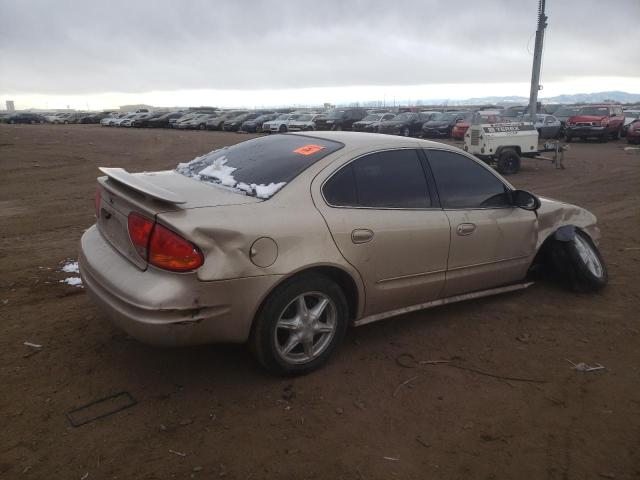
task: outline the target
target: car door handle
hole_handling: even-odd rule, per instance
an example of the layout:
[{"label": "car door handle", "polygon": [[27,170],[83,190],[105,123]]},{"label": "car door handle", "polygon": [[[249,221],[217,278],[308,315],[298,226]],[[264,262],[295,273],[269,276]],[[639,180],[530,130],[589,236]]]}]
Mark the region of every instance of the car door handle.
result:
[{"label": "car door handle", "polygon": [[462,223],[457,226],[456,230],[457,234],[463,236],[472,234],[476,229],[476,225],[472,223]]},{"label": "car door handle", "polygon": [[374,236],[374,231],[367,229],[357,229],[352,231],[351,235],[351,239],[354,244],[359,244],[368,242],[372,240]]}]

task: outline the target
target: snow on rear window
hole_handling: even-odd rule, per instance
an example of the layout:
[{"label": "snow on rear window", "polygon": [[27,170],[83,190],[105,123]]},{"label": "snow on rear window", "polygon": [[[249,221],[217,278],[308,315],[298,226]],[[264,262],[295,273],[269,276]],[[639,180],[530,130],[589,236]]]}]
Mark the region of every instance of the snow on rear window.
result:
[{"label": "snow on rear window", "polygon": [[[341,143],[300,135],[274,135],[267,137],[262,137],[250,140],[205,154],[187,163],[180,163],[176,169],[178,173],[214,186],[232,190],[238,193],[268,199],[315,162],[343,147]],[[315,153],[303,155],[295,151],[311,145],[320,147]]]}]

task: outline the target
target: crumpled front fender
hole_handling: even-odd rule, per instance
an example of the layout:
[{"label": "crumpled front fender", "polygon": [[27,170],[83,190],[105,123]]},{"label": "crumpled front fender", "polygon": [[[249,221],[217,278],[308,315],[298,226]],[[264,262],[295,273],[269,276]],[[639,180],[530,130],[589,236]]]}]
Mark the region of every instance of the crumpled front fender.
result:
[{"label": "crumpled front fender", "polygon": [[541,198],[541,206],[538,211],[539,229],[538,242],[537,249],[551,236],[556,240],[564,242],[570,241],[574,238],[576,227],[588,234],[597,246],[600,237],[600,233],[595,215],[583,208],[573,205],[545,198]]}]

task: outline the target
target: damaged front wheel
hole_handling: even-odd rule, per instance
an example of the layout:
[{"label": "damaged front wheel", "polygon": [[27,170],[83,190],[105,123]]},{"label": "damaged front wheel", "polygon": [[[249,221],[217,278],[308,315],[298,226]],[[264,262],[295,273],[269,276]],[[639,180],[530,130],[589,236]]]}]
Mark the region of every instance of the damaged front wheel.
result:
[{"label": "damaged front wheel", "polygon": [[568,281],[571,287],[574,291],[585,292],[591,292],[596,291],[604,287],[608,281],[608,272],[599,251],[589,236],[582,231],[576,230],[572,239],[566,242],[558,242],[554,251],[554,262],[560,271],[565,274]]}]

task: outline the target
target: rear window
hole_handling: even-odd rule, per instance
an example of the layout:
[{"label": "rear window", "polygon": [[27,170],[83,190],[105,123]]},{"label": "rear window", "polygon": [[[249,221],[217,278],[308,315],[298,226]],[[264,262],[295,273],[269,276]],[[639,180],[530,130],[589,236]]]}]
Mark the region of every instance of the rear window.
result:
[{"label": "rear window", "polygon": [[178,164],[176,172],[200,181],[248,195],[266,199],[270,197],[314,163],[343,147],[342,143],[307,136],[293,135],[275,135],[250,140],[211,152],[186,163]]}]

